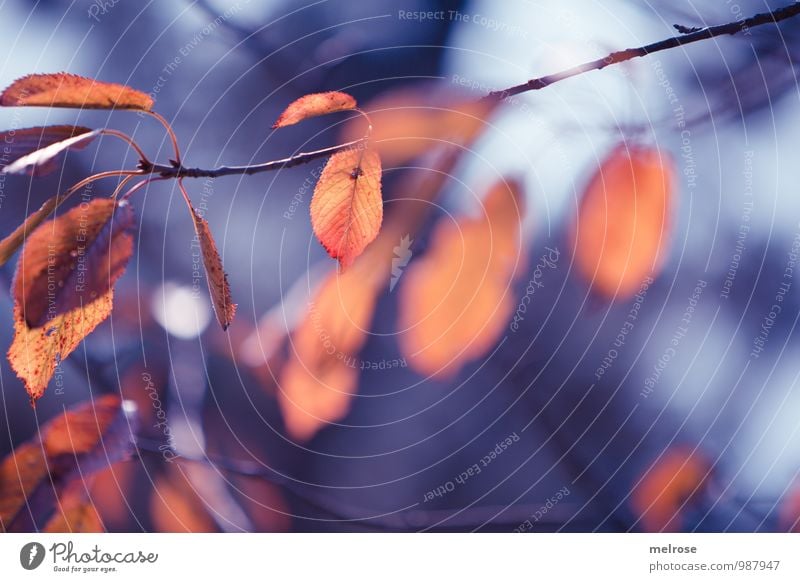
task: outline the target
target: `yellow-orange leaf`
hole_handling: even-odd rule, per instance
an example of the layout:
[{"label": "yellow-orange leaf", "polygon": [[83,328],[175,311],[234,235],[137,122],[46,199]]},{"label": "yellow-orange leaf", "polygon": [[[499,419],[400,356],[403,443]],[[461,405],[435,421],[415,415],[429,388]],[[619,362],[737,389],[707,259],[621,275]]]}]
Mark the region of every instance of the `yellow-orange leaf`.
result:
[{"label": "yellow-orange leaf", "polygon": [[514,306],[511,294],[511,284],[522,260],[520,229],[522,201],[519,184],[502,181],[490,191],[485,204],[486,214],[478,219],[464,218],[455,223],[442,220],[435,229],[430,248],[425,256],[412,262],[401,282],[399,305],[400,345],[411,367],[426,375],[453,376],[466,363],[482,356],[497,342],[507,325]]},{"label": "yellow-orange leaf", "polygon": [[684,504],[694,495],[700,491],[710,471],[710,467],[706,459],[700,454],[682,446],[667,451],[644,475],[633,492],[631,499],[633,509],[638,516],[644,530],[651,532],[667,532],[680,531],[683,519],[682,514]]},{"label": "yellow-orange leaf", "polygon": [[273,129],[292,125],[309,118],[336,112],[355,109],[357,105],[354,97],[342,92],[333,91],[306,95],[296,100],[289,105],[274,124]]},{"label": "yellow-orange leaf", "polygon": [[233,301],[229,283],[215,242],[212,235],[207,221],[198,215],[197,211],[192,209],[195,230],[198,238],[202,253],[207,282],[217,319],[223,330],[227,330],[235,316],[237,306]]},{"label": "yellow-orange leaf", "polygon": [[352,395],[355,391],[358,377],[358,370],[339,360],[332,359],[310,370],[299,359],[294,358],[289,360],[281,372],[280,393],[279,401],[287,431],[292,437],[300,441],[308,441],[323,427],[344,417],[348,412]]},{"label": "yellow-orange leaf", "polygon": [[573,238],[576,266],[581,275],[603,296],[626,298],[636,293],[645,277],[656,276],[667,253],[673,202],[673,164],[669,155],[654,148],[641,146],[629,147],[623,144],[614,149],[591,180],[583,196],[577,220],[573,228]]},{"label": "yellow-orange leaf", "polygon": [[153,100],[149,95],[124,85],[99,81],[67,73],[56,73],[52,74],[32,74],[18,79],[0,94],[0,106],[35,106],[104,109],[134,109],[150,111],[153,105]]},{"label": "yellow-orange leaf", "polygon": [[312,226],[317,237],[331,257],[338,259],[343,268],[349,266],[378,235],[383,215],[383,203],[381,193],[381,162],[377,153],[369,148],[345,150],[331,156],[317,183],[310,206]]},{"label": "yellow-orange leaf", "polygon": [[324,425],[341,419],[348,411],[352,394],[356,388],[359,367],[356,361],[356,356],[366,340],[367,331],[374,314],[379,280],[369,263],[359,261],[349,270],[340,274],[332,273],[322,284],[314,300],[309,303],[308,313],[292,335],[290,359],[282,369],[279,384],[279,400],[288,432],[297,440],[308,440]]},{"label": "yellow-orange leaf", "polygon": [[71,354],[86,336],[108,317],[111,312],[113,304],[113,291],[109,290],[106,294],[89,304],[59,315],[48,321],[44,326],[31,329],[26,323],[20,307],[16,306],[14,310],[15,332],[14,339],[8,353],[10,365],[22,380],[33,403],[42,396],[59,363]]}]

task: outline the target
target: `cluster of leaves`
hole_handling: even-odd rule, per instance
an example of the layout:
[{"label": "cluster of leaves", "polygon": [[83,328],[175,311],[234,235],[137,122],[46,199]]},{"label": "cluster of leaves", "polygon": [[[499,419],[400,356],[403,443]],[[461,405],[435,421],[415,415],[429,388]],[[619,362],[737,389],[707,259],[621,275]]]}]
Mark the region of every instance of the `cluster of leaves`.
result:
[{"label": "cluster of leaves", "polygon": [[[4,263],[24,243],[13,283],[15,338],[8,355],[12,367],[24,382],[33,403],[42,396],[56,368],[112,311],[114,283],[123,273],[133,251],[134,214],[128,199],[139,189],[154,179],[176,178],[192,218],[201,249],[209,288],[217,318],[224,330],[234,319],[236,308],[219,253],[207,221],[196,211],[183,185],[179,148],[174,133],[162,117],[152,112],[153,100],[146,94],[126,86],[102,82],[69,74],[32,74],[13,83],[0,96],[0,106],[36,106],[96,109],[128,109],[149,113],[164,124],[173,141],[176,159],[171,161],[172,173],[154,175],[157,169],[131,137],[111,129],[92,130],[76,126],[38,127],[6,132],[3,137],[11,145],[7,163],[0,171],[9,174],[43,175],[55,168],[57,158],[70,149],[82,148],[102,134],[125,140],[141,157],[138,168],[100,173],[80,181],[62,194],[54,196],[0,243],[0,257]],[[338,151],[331,156],[315,190],[311,206],[313,228],[324,248],[346,268],[378,234],[382,219],[381,166],[379,155],[363,141],[361,147]],[[288,106],[274,127],[285,127],[318,115],[357,109],[354,98],[338,91],[304,96]],[[112,176],[122,179],[110,198],[95,198],[84,202],[47,223],[42,224],[65,200],[95,180]],[[128,187],[129,182],[137,177],[142,180]]]},{"label": "cluster of leaves", "polygon": [[[168,170],[151,162],[130,137],[114,130],[66,126],[38,127],[8,133],[13,151],[3,173],[41,175],[56,167],[56,158],[70,149],[81,148],[102,134],[125,140],[141,157],[138,168],[92,175],[46,203],[0,243],[0,256],[6,261],[24,241],[13,284],[15,338],[8,355],[12,367],[24,381],[32,402],[41,397],[58,364],[112,312],[114,282],[122,275],[133,250],[134,215],[128,198],[153,179],[176,178],[189,210],[201,248],[211,296],[219,324],[227,330],[237,310],[208,221],[195,210],[183,184],[183,172],[177,140],[168,124],[152,110],[152,99],[133,88],[66,74],[24,76],[0,95],[1,105],[130,109],[149,113],[164,123],[176,150]],[[354,97],[338,91],[302,96],[286,108],[273,127],[284,128],[315,116],[344,111],[356,111],[369,123],[366,136],[355,122],[347,125],[342,137],[357,145],[332,153],[318,181],[310,207],[312,227],[321,244],[343,268],[319,287],[312,311],[293,333],[293,356],[282,370],[281,402],[289,430],[298,438],[310,438],[320,426],[343,417],[357,382],[357,372],[341,360],[356,355],[364,343],[378,296],[388,277],[386,256],[394,229],[359,266],[354,264],[378,235],[382,223],[381,160],[399,166],[443,144],[469,144],[481,134],[496,104],[488,101],[449,102],[441,106],[419,106],[420,94],[401,93],[377,100],[368,113],[358,109]],[[454,375],[466,363],[481,357],[497,342],[514,306],[509,292],[524,263],[520,230],[524,197],[520,183],[501,179],[487,194],[483,217],[437,226],[429,253],[412,264],[400,291],[400,345],[416,370],[426,375]],[[613,150],[588,185],[573,232],[577,267],[597,292],[610,297],[630,296],[645,276],[658,270],[666,246],[672,195],[672,162],[654,147],[622,145]],[[41,223],[70,196],[94,180],[114,176],[121,180],[111,197],[82,203],[46,224]],[[320,328],[336,348],[334,361],[320,340]]]}]

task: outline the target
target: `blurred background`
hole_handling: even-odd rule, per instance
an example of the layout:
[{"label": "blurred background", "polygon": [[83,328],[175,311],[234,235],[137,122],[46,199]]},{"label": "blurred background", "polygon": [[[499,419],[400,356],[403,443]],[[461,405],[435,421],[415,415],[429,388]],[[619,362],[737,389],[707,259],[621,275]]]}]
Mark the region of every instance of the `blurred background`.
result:
[{"label": "blurred background", "polygon": [[[788,21],[626,62],[518,96],[495,113],[459,159],[418,226],[395,253],[396,280],[381,289],[364,344],[357,349],[357,389],[342,398],[306,395],[320,422],[291,427],[282,372],[294,349],[290,337],[320,285],[337,267],[312,235],[308,206],[321,162],[254,176],[185,181],[215,234],[240,311],[226,334],[216,326],[193,242],[192,224],[173,182],[154,183],[133,199],[140,222],[134,258],[118,285],[114,313],[65,363],[35,410],[6,360],[1,363],[0,453],[6,454],[66,407],[102,394],[120,394],[138,405],[138,456],[92,477],[92,499],[109,531],[644,531],[784,531],[797,527],[800,465],[798,295],[792,278],[800,232],[795,138],[800,129],[796,59],[800,21]],[[622,49],[674,36],[673,23],[691,27],[735,21],[788,3],[758,0],[676,2],[489,0],[372,2],[260,0],[173,2],[14,0],[3,3],[0,31],[6,40],[0,73],[3,86],[28,73],[64,71],[129,85],[150,94],[181,140],[187,166],[255,163],[333,144],[342,139],[344,116],[319,118],[288,129],[270,129],[284,106],[305,93],[344,90],[363,103],[409,91],[428,100],[446,92],[467,100]],[[533,278],[540,282],[516,330],[505,316],[487,348],[451,374],[431,376],[408,364],[398,321],[406,267],[428,254],[437,224],[479,214],[485,191],[503,177],[518,180],[525,197],[517,277],[507,291],[513,313]],[[568,236],[588,181],[620,141],[653,144],[674,159],[675,200],[669,251],[660,274],[639,297],[601,298],[577,272]],[[109,141],[69,154],[62,172],[42,179],[9,177],[0,183],[0,227],[5,235],[48,197],[92,172],[137,164],[123,145]],[[4,109],[0,116],[4,128],[60,123],[115,127],[132,135],[154,160],[173,157],[163,129],[150,118],[127,112]],[[418,195],[404,177],[430,174],[433,161],[384,163],[385,216],[402,214],[401,200]],[[7,347],[13,338],[12,301],[5,291],[0,294],[0,340]],[[634,308],[637,315],[621,346],[617,337]],[[555,249],[558,259],[536,273],[536,264]],[[14,264],[0,270],[5,289],[10,286]],[[781,313],[769,317],[779,293]]]}]

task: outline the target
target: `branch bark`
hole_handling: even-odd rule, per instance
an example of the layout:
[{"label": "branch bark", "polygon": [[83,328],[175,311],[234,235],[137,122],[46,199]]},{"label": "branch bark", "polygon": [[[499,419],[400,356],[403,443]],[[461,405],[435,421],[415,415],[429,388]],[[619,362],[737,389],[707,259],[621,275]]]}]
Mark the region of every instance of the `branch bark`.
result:
[{"label": "branch bark", "polygon": [[234,166],[223,166],[212,169],[192,168],[185,167],[181,164],[168,165],[156,164],[145,162],[140,163],[139,168],[143,174],[157,174],[164,178],[215,178],[233,175],[248,175],[288,168],[299,165],[345,150],[362,147],[366,141],[366,137],[341,144],[308,152],[302,152],[287,158],[252,165]]},{"label": "branch bark", "polygon": [[485,98],[501,100],[529,91],[542,89],[560,81],[594,70],[600,70],[608,66],[669,49],[720,36],[733,35],[758,26],[782,21],[800,15],[800,3],[796,3],[770,12],[758,14],[743,20],[704,28],[688,32],[689,29],[678,30],[681,32],[688,31],[681,36],[674,37],[639,47],[613,52],[602,58],[587,62],[559,72],[530,80],[522,84],[489,93]]}]

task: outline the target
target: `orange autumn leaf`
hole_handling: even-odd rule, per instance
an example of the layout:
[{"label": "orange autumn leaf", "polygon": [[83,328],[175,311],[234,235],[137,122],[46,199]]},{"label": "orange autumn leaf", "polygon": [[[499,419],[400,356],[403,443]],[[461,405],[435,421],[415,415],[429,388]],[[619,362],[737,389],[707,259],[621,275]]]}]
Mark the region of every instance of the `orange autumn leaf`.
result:
[{"label": "orange autumn leaf", "polygon": [[53,171],[57,166],[53,161],[58,155],[71,148],[82,149],[101,132],[83,127],[66,125],[39,127],[11,130],[0,133],[0,142],[4,143],[3,158],[0,162],[0,169],[3,173],[16,174],[28,173],[28,175],[41,176]]},{"label": "orange autumn leaf", "polygon": [[320,428],[345,416],[349,409],[351,398],[356,389],[358,373],[355,357],[366,341],[367,331],[374,314],[381,279],[369,262],[359,261],[349,270],[343,273],[332,273],[322,284],[313,301],[309,303],[308,312],[291,337],[290,358],[281,370],[278,397],[287,430],[296,439],[305,441],[313,437]]},{"label": "orange autumn leaf", "polygon": [[701,454],[682,447],[678,447],[669,450],[648,469],[632,493],[631,502],[634,512],[638,515],[644,530],[650,532],[672,532],[681,530],[683,505],[693,496],[700,492],[710,472],[710,467],[707,461]]},{"label": "orange autumn leaf", "polygon": [[155,531],[165,533],[201,533],[218,531],[215,522],[208,512],[204,503],[192,486],[188,478],[175,465],[167,465],[166,472],[158,476],[154,483],[154,489],[150,499],[150,514]]},{"label": "orange autumn leaf", "polygon": [[19,306],[14,308],[15,335],[8,352],[8,357],[11,367],[22,380],[33,403],[42,396],[58,365],[76,349],[83,339],[111,314],[113,303],[113,291],[109,290],[106,294],[87,305],[57,316],[47,322],[44,326],[32,329],[28,327]]},{"label": "orange autumn leaf", "polygon": [[40,327],[55,317],[85,305],[107,294],[124,271],[133,251],[133,236],[131,231],[134,223],[133,211],[127,202],[104,198],[83,203],[34,231],[28,238],[18,264],[13,287],[15,303],[22,312],[29,328]]},{"label": "orange autumn leaf", "polygon": [[266,480],[262,478],[247,476],[232,476],[232,487],[240,503],[253,523],[255,532],[287,532],[291,525],[291,516],[290,509],[279,488]]},{"label": "orange autumn leaf", "polygon": [[6,263],[23,243],[26,237],[36,229],[56,208],[59,202],[59,196],[57,195],[50,198],[43,203],[41,207],[29,215],[24,222],[8,235],[0,241],[0,266]]},{"label": "orange autumn leaf", "polygon": [[[431,90],[412,89],[401,91],[393,91],[379,97],[364,107],[373,127],[369,141],[387,166],[401,165],[446,142],[464,145],[476,138],[486,127],[486,120],[498,104],[487,100],[481,101],[466,99],[461,95],[450,92],[440,95]],[[356,140],[364,135],[364,120],[355,119],[345,125],[342,139],[346,141]]]},{"label": "orange autumn leaf", "polygon": [[49,473],[46,460],[43,454],[41,446],[37,443],[24,443],[15,449],[11,455],[5,458],[0,466],[0,532],[8,531],[13,521],[19,513],[25,510],[27,502]]},{"label": "orange autumn leaf", "polygon": [[514,182],[501,182],[492,188],[485,202],[486,215],[476,218],[464,218],[455,223],[442,220],[434,230],[430,249],[422,258],[412,261],[401,282],[399,305],[400,346],[412,367],[422,374],[448,376],[456,374],[464,364],[481,357],[498,341],[513,311],[513,298],[510,292],[511,284],[522,261],[520,239],[522,196],[520,186]]},{"label": "orange autumn leaf", "polygon": [[657,274],[667,254],[673,208],[674,168],[670,157],[658,149],[641,146],[631,147],[623,144],[614,149],[591,180],[583,196],[572,236],[577,269],[596,291],[607,297],[627,298],[636,293],[644,279]]},{"label": "orange autumn leaf", "polygon": [[[131,519],[131,504],[128,493],[136,485],[135,481],[144,470],[142,462],[138,460],[117,463],[99,471],[93,475],[92,482],[89,490],[92,502],[100,517],[101,523],[113,530],[123,530],[134,525]],[[146,427],[146,422],[142,419],[141,424]]]},{"label": "orange autumn leaf", "polygon": [[349,410],[351,398],[357,388],[358,371],[341,360],[329,359],[310,370],[299,358],[291,358],[281,371],[279,402],[288,434],[293,438],[300,441],[308,441],[323,427],[344,417]]},{"label": "orange autumn leaf", "polygon": [[105,529],[98,511],[88,497],[85,483],[78,481],[74,481],[66,487],[59,500],[58,507],[55,513],[42,530],[49,533],[103,533]]},{"label": "orange autumn leaf", "polygon": [[348,267],[378,235],[383,216],[383,203],[381,193],[381,162],[377,153],[369,148],[356,148],[335,153],[328,161],[317,183],[310,206],[312,227],[316,236],[332,258],[338,259],[343,268]]},{"label": "orange autumn leaf", "polygon": [[39,491],[58,496],[69,491],[70,483],[75,482],[84,487],[82,479],[129,456],[132,449],[130,430],[131,419],[118,396],[107,395],[73,407],[43,426],[38,437],[17,447],[0,465],[0,531],[9,531],[17,520],[31,519],[35,522],[41,514],[49,513],[50,508],[44,506],[46,496],[37,495]]},{"label": "orange autumn leaf", "polygon": [[153,100],[149,95],[124,85],[99,81],[67,73],[56,73],[52,74],[31,74],[17,80],[0,94],[0,106],[35,106],[98,109],[135,109],[149,111],[153,105]]},{"label": "orange autumn leaf", "polygon": [[209,292],[212,298],[214,310],[218,321],[223,330],[227,330],[235,316],[237,305],[233,303],[231,291],[227,276],[224,270],[221,258],[207,221],[199,215],[195,209],[191,207],[196,234],[200,244]]},{"label": "orange autumn leaf", "polygon": [[275,128],[290,126],[306,119],[331,113],[355,109],[357,105],[356,100],[348,94],[336,91],[326,92],[306,95],[294,101],[285,109],[273,126]]}]

